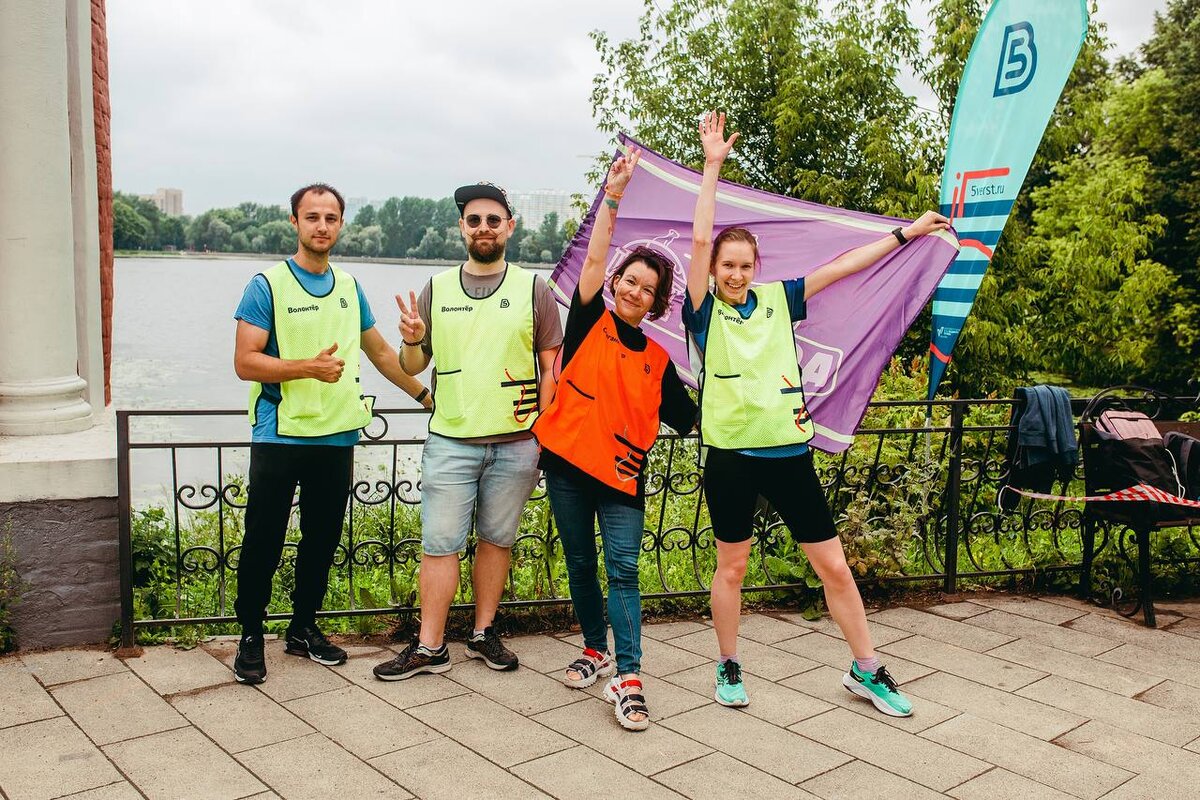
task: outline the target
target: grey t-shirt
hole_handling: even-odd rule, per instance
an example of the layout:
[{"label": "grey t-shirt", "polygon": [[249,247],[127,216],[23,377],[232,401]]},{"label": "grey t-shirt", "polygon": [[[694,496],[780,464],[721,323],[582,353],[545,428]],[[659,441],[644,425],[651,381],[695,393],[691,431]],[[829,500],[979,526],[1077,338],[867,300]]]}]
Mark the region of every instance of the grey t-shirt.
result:
[{"label": "grey t-shirt", "polygon": [[[534,354],[560,347],[563,340],[563,332],[559,308],[547,283],[540,276],[534,275]],[[475,275],[459,267],[462,287],[467,295],[481,300],[493,294],[503,281],[506,269],[490,275]],[[434,358],[430,337],[431,301],[431,291],[432,278],[422,289],[417,302],[418,312],[426,327],[426,333],[421,346],[427,356]],[[498,443],[532,437],[532,432],[515,433],[473,438],[468,440],[479,444]],[[436,368],[431,381],[436,391]]]}]

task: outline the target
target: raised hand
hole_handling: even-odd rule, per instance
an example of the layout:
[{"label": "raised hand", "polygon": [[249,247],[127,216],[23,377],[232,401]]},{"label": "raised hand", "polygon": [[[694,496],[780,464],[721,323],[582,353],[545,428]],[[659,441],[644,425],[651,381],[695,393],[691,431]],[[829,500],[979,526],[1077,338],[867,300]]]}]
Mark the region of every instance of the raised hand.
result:
[{"label": "raised hand", "polygon": [[640,149],[631,147],[626,154],[616,159],[610,168],[605,185],[606,190],[622,193],[630,181],[641,155]]},{"label": "raised hand", "polygon": [[324,382],[335,383],[339,380],[343,372],[345,361],[334,355],[338,348],[337,342],[323,350],[314,358],[310,360],[311,377]]},{"label": "raised hand", "polygon": [[399,328],[403,341],[409,344],[415,344],[424,340],[426,332],[426,326],[419,314],[417,300],[415,292],[410,291],[410,303],[406,305],[401,295],[394,295],[401,314]]},{"label": "raised hand", "polygon": [[921,236],[940,230],[947,230],[950,226],[949,219],[937,212],[930,210],[921,215],[918,219],[903,230],[904,237],[909,239]]},{"label": "raised hand", "polygon": [[724,134],[726,115],[722,112],[706,112],[698,125],[706,163],[719,164],[723,162],[728,155],[740,134],[734,131],[726,141]]}]

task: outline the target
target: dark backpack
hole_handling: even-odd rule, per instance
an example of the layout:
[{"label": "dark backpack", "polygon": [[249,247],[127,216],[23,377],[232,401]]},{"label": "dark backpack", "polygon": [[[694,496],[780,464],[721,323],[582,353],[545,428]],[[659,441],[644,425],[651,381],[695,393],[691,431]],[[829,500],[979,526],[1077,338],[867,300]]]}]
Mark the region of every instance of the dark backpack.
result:
[{"label": "dark backpack", "polygon": [[[1115,391],[1111,389],[1096,395],[1084,410],[1080,419],[1080,445],[1084,462],[1086,495],[1102,495],[1144,483],[1173,495],[1181,495],[1182,487],[1173,458],[1156,426],[1145,414],[1127,408],[1121,400],[1107,393]],[[1172,520],[1188,514],[1172,506],[1146,501],[1087,503],[1084,511],[1091,517],[1129,524],[1140,524]],[[1118,387],[1122,389],[1137,389],[1137,387]]]},{"label": "dark backpack", "polygon": [[1170,431],[1164,435],[1164,444],[1173,457],[1180,481],[1184,487],[1186,498],[1190,500],[1200,500],[1200,440],[1186,434],[1175,431]]}]

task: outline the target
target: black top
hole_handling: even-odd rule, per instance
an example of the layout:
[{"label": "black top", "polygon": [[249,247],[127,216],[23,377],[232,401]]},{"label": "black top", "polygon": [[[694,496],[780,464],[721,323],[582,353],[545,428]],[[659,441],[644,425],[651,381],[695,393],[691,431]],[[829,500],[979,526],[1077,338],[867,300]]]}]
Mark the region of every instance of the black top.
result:
[{"label": "black top", "polygon": [[[562,368],[564,369],[593,328],[607,314],[613,319],[621,343],[630,350],[641,352],[647,347],[647,338],[640,328],[629,325],[607,309],[603,301],[602,292],[598,292],[590,303],[584,304],[576,287],[566,321],[562,349]],[[681,434],[690,432],[696,423],[698,408],[679,377],[673,362],[668,361],[662,377],[660,405],[658,411],[660,420]],[[579,469],[564,458],[543,447],[539,463],[540,469],[555,471],[596,492],[600,500],[643,508],[645,489],[644,475],[639,475],[636,494],[632,496],[610,486]]]}]

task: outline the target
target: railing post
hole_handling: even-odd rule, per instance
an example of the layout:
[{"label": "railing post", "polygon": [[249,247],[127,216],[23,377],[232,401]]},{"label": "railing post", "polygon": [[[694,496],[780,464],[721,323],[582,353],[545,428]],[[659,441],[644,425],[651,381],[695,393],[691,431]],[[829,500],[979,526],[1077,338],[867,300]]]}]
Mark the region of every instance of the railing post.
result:
[{"label": "railing post", "polygon": [[133,647],[135,643],[133,624],[134,612],[131,533],[131,496],[129,430],[129,416],[127,411],[116,411],[117,433],[118,536],[120,581],[121,627],[120,647],[125,648]]},{"label": "railing post", "polygon": [[954,594],[957,590],[957,557],[959,541],[963,421],[965,414],[965,404],[958,400],[952,400],[950,423],[950,452],[947,481],[947,526],[945,540],[946,549],[943,561],[945,571],[942,591]]}]

